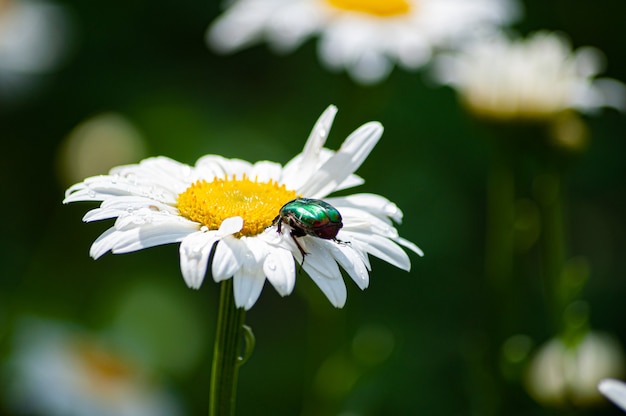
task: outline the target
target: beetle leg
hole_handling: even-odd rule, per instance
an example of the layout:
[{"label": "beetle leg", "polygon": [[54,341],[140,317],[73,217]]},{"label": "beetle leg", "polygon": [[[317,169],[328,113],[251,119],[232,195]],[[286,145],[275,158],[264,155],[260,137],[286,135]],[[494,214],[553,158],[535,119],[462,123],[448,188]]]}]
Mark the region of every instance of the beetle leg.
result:
[{"label": "beetle leg", "polygon": [[305,256],[309,253],[306,253],[298,241],[293,231],[290,232],[291,236],[300,252],[302,255],[303,259],[302,264],[304,261]]},{"label": "beetle leg", "polygon": [[282,221],[280,218],[280,216],[276,216],[272,222],[271,226],[277,225],[277,232],[280,233],[281,233],[281,229]]},{"label": "beetle leg", "polygon": [[346,241],[340,240],[336,238],[333,238],[332,241],[338,244],[347,246],[351,245],[351,243],[350,241]]}]

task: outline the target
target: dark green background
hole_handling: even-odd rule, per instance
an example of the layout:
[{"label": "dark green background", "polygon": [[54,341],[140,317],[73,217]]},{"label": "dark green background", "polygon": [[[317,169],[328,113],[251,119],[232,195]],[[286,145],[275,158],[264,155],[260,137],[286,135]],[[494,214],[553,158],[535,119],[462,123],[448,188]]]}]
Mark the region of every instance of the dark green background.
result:
[{"label": "dark green background", "polygon": [[[318,64],[312,39],[293,53],[277,57],[264,44],[231,56],[216,56],[204,44],[204,30],[220,11],[216,3],[185,0],[179,2],[75,0],[66,2],[75,20],[76,42],[71,60],[58,72],[49,76],[39,94],[16,105],[0,104],[0,189],[2,193],[0,247],[0,354],[9,354],[12,329],[21,316],[36,316],[73,321],[97,331],[110,325],[129,290],[154,291],[157,301],[145,303],[158,310],[159,299],[171,296],[195,322],[174,343],[165,326],[156,325],[144,308],[141,316],[128,315],[152,340],[171,343],[157,371],[172,387],[189,414],[205,414],[218,286],[208,277],[200,291],[187,290],[178,268],[178,250],[172,245],[93,261],[88,255],[89,244],[110,224],[81,224],[89,204],[60,205],[66,187],[57,177],[54,158],[62,139],[81,121],[100,112],[116,111],[132,121],[148,141],[149,155],[165,155],[189,164],[208,152],[251,160],[268,159],[283,163],[300,151],[315,120],[330,103],[340,108],[327,146],[336,149],[350,132],[367,121],[378,120],[385,126],[384,137],[358,172],[367,182],[356,191],[384,194],[403,209],[405,216],[399,232],[425,250],[425,258],[412,255],[412,271],[407,274],[373,258],[370,288],[362,292],[350,281],[346,308],[336,311],[306,276],[299,277],[294,295],[281,299],[268,284],[247,318],[257,337],[256,351],[240,373],[239,415],[333,415],[345,411],[347,415],[483,415],[620,414],[611,404],[587,411],[545,409],[533,403],[516,380],[503,381],[494,370],[499,360],[497,337],[491,333],[495,316],[484,276],[485,191],[490,145],[484,130],[468,118],[449,89],[429,86],[426,75],[395,69],[387,81],[372,87],[357,86],[346,75],[327,72]],[[590,149],[571,162],[566,177],[568,255],[586,256],[593,272],[582,297],[591,303],[591,327],[614,333],[626,346],[626,266],[623,253],[626,249],[626,144],[624,115],[612,110],[585,119],[592,133]],[[626,49],[623,26],[626,4],[622,1],[526,0],[526,17],[515,27],[525,34],[538,29],[564,30],[576,46],[593,45],[603,50],[609,61],[604,75],[626,81]],[[536,346],[553,336],[546,322],[533,251],[519,258],[516,288],[519,317],[510,328],[510,334],[529,334]],[[353,356],[352,339],[364,328],[382,328],[394,338],[392,354],[383,362],[368,366]],[[193,365],[177,366],[167,362],[183,355],[192,341],[206,350]],[[331,376],[316,388],[323,364]],[[358,376],[352,387],[344,392],[350,373]],[[527,189],[530,178],[520,175],[520,189]]]}]

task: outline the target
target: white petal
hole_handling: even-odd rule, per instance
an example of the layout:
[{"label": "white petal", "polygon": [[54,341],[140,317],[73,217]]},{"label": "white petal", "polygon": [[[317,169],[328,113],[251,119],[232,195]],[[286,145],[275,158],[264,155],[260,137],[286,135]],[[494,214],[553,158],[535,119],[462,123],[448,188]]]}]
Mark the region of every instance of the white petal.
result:
[{"label": "white petal", "polygon": [[367,211],[377,216],[382,216],[392,218],[396,223],[401,223],[403,216],[402,211],[398,208],[396,204],[390,201],[381,195],[365,193],[355,194],[343,197],[331,198],[326,199],[330,204],[336,207],[352,207]]},{"label": "white petal", "polygon": [[295,285],[295,275],[296,271],[293,257],[291,251],[276,247],[278,248],[271,249],[263,263],[263,270],[267,278],[281,296],[285,296],[291,294]]},{"label": "white petal", "polygon": [[235,176],[241,179],[244,174],[248,174],[252,167],[251,163],[247,161],[239,159],[229,159],[216,155],[205,155],[196,161],[196,166],[199,172],[208,178],[218,177],[222,178],[226,176]]},{"label": "white petal", "polygon": [[[302,170],[300,169],[300,165],[303,158],[303,154],[298,154],[284,166],[281,177],[281,183],[283,183],[290,189],[298,189],[300,185],[308,180],[308,176],[302,174]],[[340,183],[336,189],[337,191],[361,185],[365,182],[364,179],[354,174],[350,174],[344,181]],[[336,153],[328,148],[322,148],[319,153],[319,157],[314,171],[318,169]],[[314,172],[310,172],[309,175]]]},{"label": "white petal", "polygon": [[[104,209],[102,208],[99,208],[88,211],[82,218],[83,222],[90,222],[103,220],[107,219],[116,218],[126,212],[126,208],[108,208]],[[113,198],[112,200],[117,199]]]},{"label": "white petal", "polygon": [[125,230],[119,230],[113,227],[106,231],[95,240],[90,249],[90,256],[96,259],[100,257],[109,251],[118,254],[130,252],[159,245],[179,242],[188,235],[196,231],[197,228],[190,224],[158,223],[160,224],[149,224]]},{"label": "white petal", "polygon": [[403,246],[408,248],[421,257],[425,256],[424,255],[423,251],[416,245],[410,241],[405,239],[401,237],[396,237],[398,238],[394,238],[394,241]]},{"label": "white petal", "polygon": [[249,310],[256,302],[262,291],[265,280],[262,267],[258,267],[248,268],[244,266],[236,272],[233,278],[235,303],[237,307]]},{"label": "white petal", "polygon": [[352,77],[358,82],[365,85],[373,84],[380,81],[388,76],[393,66],[388,58],[380,51],[368,50],[365,51],[352,62],[348,63],[348,70]]},{"label": "white petal", "polygon": [[365,183],[365,180],[359,176],[354,174],[352,174],[342,182],[339,184],[335,191],[339,191],[342,190],[347,189],[361,185]]},{"label": "white petal", "polygon": [[215,252],[212,263],[212,275],[215,282],[219,282],[227,279],[233,276],[237,270],[242,267],[243,263],[242,259],[244,254],[241,250],[246,248],[240,240],[231,236],[226,236],[220,240],[215,249]]},{"label": "white petal", "polygon": [[383,216],[378,216],[358,208],[335,206],[341,213],[345,230],[354,230],[362,232],[369,232],[378,234],[390,238],[394,238],[398,236],[398,231],[392,224],[391,220],[387,217]]},{"label": "white petal", "polygon": [[598,91],[602,98],[602,103],[601,105],[614,108],[619,111],[626,112],[626,85],[623,83],[617,80],[606,78],[600,78],[593,81],[594,88]]},{"label": "white petal", "polygon": [[89,254],[92,258],[97,259],[99,258],[107,252],[111,250],[116,241],[121,237],[121,232],[117,231],[113,226],[99,236],[91,245]]},{"label": "white petal", "polygon": [[131,252],[155,246],[178,242],[182,241],[185,237],[192,233],[196,232],[197,228],[191,224],[159,223],[155,224],[149,224],[129,230],[120,231],[124,237],[118,241],[112,248],[113,254],[119,254]]},{"label": "white petal", "polygon": [[139,196],[148,198],[157,201],[173,205],[176,203],[177,193],[154,182],[146,183],[134,178],[124,177],[116,175],[103,175],[87,178],[81,183],[70,187],[66,192],[66,197],[62,203],[68,203],[80,201],[103,201],[113,197],[124,196]]},{"label": "white petal", "polygon": [[349,237],[345,239],[365,251],[403,270],[410,271],[410,260],[407,254],[397,244],[385,237],[374,234],[370,234],[354,232],[353,231],[344,233]]},{"label": "white petal", "polygon": [[[272,12],[267,32],[267,39],[270,46],[278,53],[286,53],[294,49],[304,42],[308,36],[315,32],[326,23],[326,17],[324,12],[316,1],[289,1],[279,0],[277,9]],[[269,3],[265,1],[262,3]]]},{"label": "white petal", "polygon": [[366,251],[359,249],[355,246],[353,246],[353,249],[360,255],[362,260],[368,271],[371,271],[372,269],[368,254]]},{"label": "white petal", "polygon": [[349,245],[345,243],[339,243],[329,240],[325,240],[327,244],[325,244],[329,252],[332,256],[350,276],[358,286],[362,290],[368,287],[369,283],[369,275],[367,267],[364,263],[363,258],[358,252]]},{"label": "white petal", "polygon": [[262,290],[265,280],[265,276],[263,270],[263,261],[267,254],[268,247],[266,243],[255,237],[249,238],[243,238],[241,240],[248,248],[248,253],[244,254],[243,265],[235,274],[233,278],[233,287],[236,306],[245,308],[247,310],[251,308],[257,300]]},{"label": "white petal", "polygon": [[192,234],[183,239],[179,250],[181,271],[188,286],[195,289],[199,288],[205,276],[209,257],[213,245],[222,238],[240,231],[243,225],[243,219],[240,217],[232,217],[223,221],[219,230],[206,232],[200,231]]},{"label": "white petal", "polygon": [[228,11],[217,19],[206,32],[206,40],[214,50],[224,53],[229,52],[233,52],[255,42],[263,31],[271,17],[275,9],[265,2],[251,1],[240,1],[232,4]]},{"label": "white petal", "polygon": [[200,231],[186,237],[181,243],[179,250],[180,258],[180,267],[185,281],[190,288],[197,289],[201,286],[206,273],[209,256],[215,242],[219,241],[220,237],[217,232],[206,232]]},{"label": "white petal", "polygon": [[305,242],[304,249],[307,254],[304,259],[304,263],[317,270],[321,273],[330,278],[341,279],[341,273],[337,264],[333,257],[328,252],[325,246],[326,241],[316,237],[304,236],[306,237],[298,237],[298,242]]},{"label": "white petal", "polygon": [[224,178],[227,172],[223,169],[227,159],[221,156],[215,155],[205,155],[197,160],[195,166],[197,173],[205,179],[208,180],[216,177],[220,178]]},{"label": "white petal", "polygon": [[321,115],[315,124],[302,151],[303,159],[301,167],[306,167],[310,165],[315,165],[315,161],[319,158],[320,151],[323,147],[327,139],[331,127],[338,110],[336,106],[330,105]]},{"label": "white petal", "polygon": [[230,235],[239,232],[243,227],[243,218],[238,216],[234,216],[236,217],[231,217],[226,219],[222,222],[218,231],[222,236]]},{"label": "white petal", "polygon": [[142,160],[139,164],[122,166],[111,169],[110,173],[111,177],[128,179],[131,183],[135,183],[150,187],[156,187],[165,189],[171,194],[176,195],[183,191],[194,181],[193,176],[193,170],[191,166],[176,161],[166,157],[160,156]]},{"label": "white petal", "polygon": [[139,208],[134,210],[130,210],[119,215],[115,222],[115,228],[119,230],[126,230],[151,225],[166,224],[170,224],[173,226],[178,226],[196,230],[200,228],[200,224],[190,220],[177,214],[173,215],[167,211],[154,210],[151,208]]},{"label": "white petal", "polygon": [[89,222],[113,218],[131,213],[134,211],[142,209],[149,209],[155,212],[161,211],[173,214],[178,214],[177,209],[168,205],[158,202],[148,198],[135,196],[121,196],[104,200],[99,208],[91,210],[84,215],[83,222]]},{"label": "white petal", "polygon": [[300,154],[289,163],[285,165],[283,177],[283,183],[290,189],[296,189],[312,175],[321,163],[326,154],[322,154],[327,150],[323,148],[326,141],[337,111],[336,107],[331,105],[324,111],[315,124],[309,136],[301,154]]},{"label": "white petal", "polygon": [[305,271],[321,290],[330,301],[332,305],[338,308],[342,308],[345,304],[347,296],[347,290],[343,279],[328,276],[313,268],[307,257],[307,261],[304,262],[302,266]]},{"label": "white petal", "polygon": [[365,124],[352,133],[344,142],[339,150],[312,175],[302,187],[298,189],[299,192],[310,197],[317,198],[321,198],[336,190],[341,183],[360,167],[380,138],[383,132],[383,128],[381,124],[377,122],[370,122]]},{"label": "white petal", "polygon": [[622,112],[626,111],[626,86],[619,81],[607,78],[600,78],[588,83],[581,83],[574,88],[572,92],[571,105],[582,111],[593,114],[597,112],[603,107],[611,107]]},{"label": "white petal", "polygon": [[269,161],[259,161],[253,165],[249,173],[249,178],[252,180],[256,180],[259,182],[268,182],[270,179],[275,181],[279,181],[281,176],[282,170],[282,166],[277,163]]},{"label": "white petal", "polygon": [[598,388],[601,393],[611,400],[622,409],[626,412],[626,384],[621,381],[613,379],[605,379],[599,382]]},{"label": "white petal", "polygon": [[64,200],[62,201],[64,205],[65,204],[73,202],[84,201],[101,201],[106,198],[100,195],[99,195],[94,191],[90,191],[84,182],[80,182],[71,186],[66,190]]},{"label": "white petal", "polygon": [[283,223],[281,233],[278,233],[276,226],[271,226],[267,228],[260,234],[256,238],[260,239],[270,246],[278,246],[287,249],[291,249],[292,245],[295,250],[295,244],[289,245],[289,240],[292,240],[292,238],[289,234],[291,229],[288,225]]}]

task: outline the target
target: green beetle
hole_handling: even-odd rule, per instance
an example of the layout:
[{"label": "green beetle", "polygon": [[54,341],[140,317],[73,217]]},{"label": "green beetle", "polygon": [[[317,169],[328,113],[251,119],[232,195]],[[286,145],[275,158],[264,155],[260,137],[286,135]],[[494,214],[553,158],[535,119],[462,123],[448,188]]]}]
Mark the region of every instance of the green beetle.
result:
[{"label": "green beetle", "polygon": [[338,241],[336,237],[340,229],[343,227],[342,218],[338,210],[328,203],[318,199],[304,198],[298,198],[288,202],[280,209],[279,214],[273,221],[271,225],[277,225],[277,231],[281,233],[281,226],[283,222],[287,224],[292,228],[291,235],[295,242],[303,257],[307,254],[300,245],[295,237],[302,237],[306,235],[310,235],[324,239]]}]

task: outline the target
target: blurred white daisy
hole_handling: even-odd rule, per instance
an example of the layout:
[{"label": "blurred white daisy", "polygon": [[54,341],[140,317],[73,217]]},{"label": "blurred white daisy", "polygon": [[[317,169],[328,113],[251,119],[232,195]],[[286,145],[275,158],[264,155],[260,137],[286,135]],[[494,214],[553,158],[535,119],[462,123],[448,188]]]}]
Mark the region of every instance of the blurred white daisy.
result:
[{"label": "blurred white daisy", "polygon": [[602,396],[598,393],[597,386],[600,380],[609,377],[620,377],[624,371],[624,356],[620,345],[613,337],[603,333],[595,332],[589,332],[575,345],[567,345],[561,338],[554,338],[545,343],[534,356],[529,366],[526,381],[526,387],[532,397],[540,403],[544,404],[566,406],[572,405],[583,406],[599,402]]},{"label": "blurred white daisy", "polygon": [[612,401],[617,405],[623,410],[626,411],[626,384],[622,381],[614,379],[604,379],[598,384],[598,388],[601,393]]},{"label": "blurred white daisy", "polygon": [[503,34],[491,36],[480,41],[468,44],[463,50],[437,58],[435,68],[435,76],[440,82],[453,86],[457,91],[462,102],[473,112],[484,117],[502,120],[539,120],[551,118],[565,110],[576,110],[582,112],[592,112],[604,107],[613,107],[624,112],[626,108],[626,88],[621,82],[611,79],[593,79],[603,70],[604,58],[600,51],[591,47],[584,47],[573,51],[567,39],[561,34],[549,32],[537,32],[524,39],[513,39]]},{"label": "blurred white daisy", "polygon": [[207,31],[207,39],[214,49],[221,52],[232,52],[264,39],[277,51],[289,51],[297,47],[311,36],[320,35],[318,53],[322,63],[335,70],[347,70],[356,81],[367,84],[377,82],[385,78],[391,70],[394,62],[407,69],[416,69],[428,62],[434,49],[451,45],[453,41],[463,40],[508,23],[519,15],[519,4],[514,0],[269,0],[235,0]]},{"label": "blurred white daisy", "polygon": [[[213,155],[201,157],[193,167],[163,157],[149,158],[136,165],[124,166],[112,169],[109,175],[92,177],[69,188],[64,203],[80,201],[103,201],[100,207],[87,213],[83,220],[88,222],[116,217],[114,226],[101,235],[91,247],[90,255],[96,259],[107,252],[126,253],[157,245],[180,242],[180,266],[185,281],[191,288],[200,288],[207,270],[210,254],[214,253],[211,269],[213,279],[217,282],[233,277],[235,304],[248,309],[253,306],[260,294],[266,278],[282,296],[290,294],[294,287],[296,275],[295,259],[320,288],[334,306],[342,307],[346,300],[346,287],[339,269],[340,265],[362,290],[368,286],[370,265],[368,255],[374,255],[404,270],[410,270],[410,259],[400,245],[422,255],[418,247],[399,236],[392,223],[401,221],[402,213],[395,204],[381,196],[373,194],[358,194],[342,197],[326,198],[330,193],[362,184],[363,180],[354,174],[383,134],[383,127],[377,122],[366,123],[351,134],[336,153],[323,147],[337,110],[332,105],[322,115],[314,127],[303,151],[284,166],[270,161],[250,162]],[[292,238],[290,226],[283,222],[280,233],[274,221],[284,204],[298,197],[324,199],[340,212],[344,225],[333,240],[309,235]]]},{"label": "blurred white daisy", "polygon": [[57,68],[67,54],[70,40],[70,20],[64,8],[51,2],[32,0],[0,0],[0,96],[13,96],[27,90],[37,81],[37,76],[47,73]]},{"label": "blurred white daisy", "polygon": [[173,416],[181,414],[181,409],[167,390],[155,383],[136,361],[130,359],[111,347],[100,337],[60,323],[44,321],[24,321],[19,327],[15,337],[14,348],[5,368],[7,385],[3,392],[14,414],[52,416]]}]

